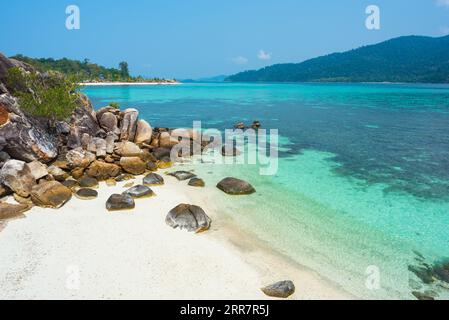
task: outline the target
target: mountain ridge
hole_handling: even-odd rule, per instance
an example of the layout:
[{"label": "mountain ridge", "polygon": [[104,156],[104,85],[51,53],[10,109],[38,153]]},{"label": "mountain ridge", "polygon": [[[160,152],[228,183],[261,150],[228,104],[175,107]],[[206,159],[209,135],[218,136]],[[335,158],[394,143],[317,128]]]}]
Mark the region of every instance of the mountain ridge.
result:
[{"label": "mountain ridge", "polygon": [[314,58],[298,63],[287,63],[277,64],[257,70],[245,71],[231,76],[226,79],[227,82],[396,82],[415,83],[419,82],[428,83],[449,83],[449,36],[435,37],[418,36],[414,35],[395,38],[376,44],[364,46],[344,52],[338,52]]}]

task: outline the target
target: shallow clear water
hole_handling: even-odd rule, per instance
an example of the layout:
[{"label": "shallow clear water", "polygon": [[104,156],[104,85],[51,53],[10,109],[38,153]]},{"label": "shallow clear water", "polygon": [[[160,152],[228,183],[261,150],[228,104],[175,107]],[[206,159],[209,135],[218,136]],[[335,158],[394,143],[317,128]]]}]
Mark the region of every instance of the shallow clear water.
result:
[{"label": "shallow clear water", "polygon": [[[236,122],[260,120],[265,128],[277,128],[282,137],[279,170],[276,176],[260,176],[257,167],[245,165],[232,167],[204,165],[197,169],[209,186],[214,186],[219,179],[230,175],[249,180],[259,192],[251,196],[232,198],[210,188],[224,214],[230,215],[238,223],[257,235],[269,245],[302,264],[316,270],[357,296],[368,298],[412,298],[410,284],[420,280],[408,271],[408,266],[416,263],[416,252],[423,254],[429,263],[449,256],[449,86],[307,84],[188,84],[179,86],[115,87],[91,87],[82,89],[94,102],[95,107],[101,107],[112,101],[119,102],[122,107],[134,107],[140,110],[141,116],[155,125],[165,127],[190,127],[193,121],[201,120],[205,128],[231,129]],[[380,271],[381,289],[369,290],[365,284],[367,278],[366,269],[370,266],[377,266]],[[447,291],[437,286],[440,297],[446,297]]]}]

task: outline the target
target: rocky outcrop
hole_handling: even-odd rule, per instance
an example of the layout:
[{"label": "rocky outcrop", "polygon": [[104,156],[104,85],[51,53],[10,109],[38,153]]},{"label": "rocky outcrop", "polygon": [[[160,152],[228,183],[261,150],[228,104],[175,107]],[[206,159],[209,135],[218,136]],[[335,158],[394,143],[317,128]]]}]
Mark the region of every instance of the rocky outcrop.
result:
[{"label": "rocky outcrop", "polygon": [[27,205],[20,204],[18,205],[0,202],[0,222],[2,221],[20,218],[24,217],[23,213],[29,210],[31,207]]},{"label": "rocky outcrop", "polygon": [[134,142],[138,144],[145,143],[150,144],[152,139],[153,131],[150,125],[147,121],[143,120],[139,120],[137,123],[137,128]]},{"label": "rocky outcrop", "polygon": [[211,225],[211,219],[207,215],[202,208],[194,205],[184,204],[180,204],[169,212],[166,218],[166,224],[174,229],[178,228],[182,230],[186,230],[189,232],[201,232],[205,231],[209,229]]},{"label": "rocky outcrop", "polygon": [[109,211],[113,211],[130,210],[135,208],[135,204],[134,200],[131,196],[127,195],[113,194],[107,201],[106,205],[106,209]]},{"label": "rocky outcrop", "polygon": [[118,176],[121,172],[121,167],[115,164],[98,161],[94,161],[89,167],[86,171],[86,174],[91,177],[95,178],[100,181],[106,180],[110,178],[114,178]]},{"label": "rocky outcrop", "polygon": [[261,289],[267,296],[272,297],[280,298],[284,298],[284,299],[289,297],[295,293],[295,286],[293,282],[291,281],[282,281],[277,283],[276,283]]},{"label": "rocky outcrop", "polygon": [[39,185],[35,185],[32,189],[31,194],[31,198],[34,204],[41,207],[50,208],[59,208],[63,206],[67,202],[71,199],[72,195],[72,191],[60,183],[56,181],[40,181]]},{"label": "rocky outcrop", "polygon": [[23,197],[27,197],[30,195],[32,187],[37,183],[30,169],[26,163],[22,161],[16,160],[10,160],[6,162],[0,171],[0,183],[6,186],[19,195]]},{"label": "rocky outcrop", "polygon": [[127,172],[131,174],[138,175],[145,173],[146,169],[146,163],[145,163],[138,157],[122,157],[120,160],[120,164],[123,169]]},{"label": "rocky outcrop", "polygon": [[120,129],[120,140],[125,141],[134,141],[137,129],[137,125],[139,113],[138,110],[129,108],[131,109],[126,109],[122,114],[122,119]]},{"label": "rocky outcrop", "polygon": [[233,195],[247,195],[255,193],[256,191],[254,187],[246,181],[234,178],[229,177],[224,179],[217,184],[217,188],[228,194]]},{"label": "rocky outcrop", "polygon": [[52,129],[48,125],[48,121],[27,116],[21,110],[16,100],[11,96],[3,94],[0,98],[0,135],[6,141],[3,150],[7,152],[12,158],[28,162],[37,161],[47,163],[56,158],[58,154],[57,145],[57,140]]},{"label": "rocky outcrop", "polygon": [[70,151],[66,154],[66,157],[69,167],[73,169],[78,168],[87,168],[96,158],[94,154],[85,150],[84,150],[80,147],[77,148]]}]

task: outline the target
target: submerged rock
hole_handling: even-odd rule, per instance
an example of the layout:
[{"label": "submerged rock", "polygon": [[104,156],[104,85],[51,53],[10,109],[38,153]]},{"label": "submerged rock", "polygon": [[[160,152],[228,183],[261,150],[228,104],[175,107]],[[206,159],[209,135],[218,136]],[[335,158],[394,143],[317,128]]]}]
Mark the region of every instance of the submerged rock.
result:
[{"label": "submerged rock", "polygon": [[256,191],[252,185],[247,182],[243,180],[238,179],[229,177],[224,179],[220,182],[217,184],[217,188],[228,194],[233,195],[247,195],[255,193]]},{"label": "submerged rock", "polygon": [[130,210],[135,208],[135,204],[134,200],[131,196],[127,195],[113,194],[107,201],[106,205],[106,209],[109,211],[113,211]]},{"label": "submerged rock", "polygon": [[179,228],[182,230],[186,230],[189,232],[201,232],[205,231],[209,229],[211,224],[211,219],[207,215],[202,208],[194,205],[185,204],[181,204],[176,207],[170,211],[166,218],[166,224],[174,229]]},{"label": "submerged rock", "polygon": [[148,175],[143,179],[143,185],[151,187],[152,186],[157,186],[164,185],[165,182],[164,181],[163,177],[155,173],[152,173]]},{"label": "submerged rock", "polygon": [[169,176],[173,176],[174,177],[180,181],[184,181],[195,177],[197,176],[191,172],[183,171],[175,171],[177,172],[169,173],[168,174]]},{"label": "submerged rock", "polygon": [[8,187],[13,191],[19,195],[23,197],[27,197],[30,195],[32,187],[36,184],[36,180],[32,174],[30,169],[25,162],[17,160],[8,160],[4,165],[0,171],[0,183]]},{"label": "submerged rock", "polygon": [[287,298],[294,294],[295,292],[295,286],[293,282],[291,281],[283,281],[279,282],[261,289],[267,296],[272,297],[283,298]]},{"label": "submerged rock", "polygon": [[31,196],[33,203],[40,207],[53,208],[59,208],[63,206],[67,202],[71,199],[72,195],[72,191],[60,183],[56,181],[40,181],[39,185],[35,185],[32,189]]},{"label": "submerged rock", "polygon": [[146,186],[141,185],[137,185],[124,192],[123,191],[123,195],[128,195],[135,199],[151,197],[153,197],[155,194],[152,189]]},{"label": "submerged rock", "polygon": [[75,194],[76,197],[82,200],[92,200],[97,198],[98,196],[98,192],[95,190],[87,188],[81,188],[83,189],[79,189]]}]

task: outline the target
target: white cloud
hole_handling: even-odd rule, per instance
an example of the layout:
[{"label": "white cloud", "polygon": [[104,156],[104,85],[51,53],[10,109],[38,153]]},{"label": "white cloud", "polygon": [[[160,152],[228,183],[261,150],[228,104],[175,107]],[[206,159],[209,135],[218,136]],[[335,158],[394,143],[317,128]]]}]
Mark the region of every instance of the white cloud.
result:
[{"label": "white cloud", "polygon": [[243,65],[248,63],[248,59],[242,56],[237,56],[239,57],[232,58],[232,62],[238,65]]},{"label": "white cloud", "polygon": [[270,53],[266,53],[264,50],[260,50],[257,55],[260,60],[269,60],[271,59],[271,55]]},{"label": "white cloud", "polygon": [[444,7],[448,7],[449,9],[449,0],[437,0],[436,3],[439,6]]}]

